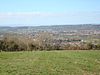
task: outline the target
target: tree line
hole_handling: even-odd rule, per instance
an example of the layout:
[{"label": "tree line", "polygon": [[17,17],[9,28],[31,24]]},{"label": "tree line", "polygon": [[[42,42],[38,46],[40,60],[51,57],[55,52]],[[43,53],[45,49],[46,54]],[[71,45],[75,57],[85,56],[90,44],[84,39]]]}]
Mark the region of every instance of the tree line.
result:
[{"label": "tree line", "polygon": [[47,51],[54,50],[100,50],[100,43],[96,44],[91,43],[83,42],[76,44],[78,43],[65,43],[67,44],[63,43],[61,42],[63,41],[55,41],[53,35],[48,33],[41,33],[37,35],[36,35],[34,39],[32,38],[28,38],[24,37],[20,38],[22,37],[17,37],[7,36],[2,39],[0,39],[0,51],[27,51],[42,50],[49,50]]}]

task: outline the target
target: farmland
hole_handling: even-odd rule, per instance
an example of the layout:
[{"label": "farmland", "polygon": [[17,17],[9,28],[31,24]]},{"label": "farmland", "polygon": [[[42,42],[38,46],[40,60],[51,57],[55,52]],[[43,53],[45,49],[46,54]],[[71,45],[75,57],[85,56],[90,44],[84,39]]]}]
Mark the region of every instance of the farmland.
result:
[{"label": "farmland", "polygon": [[0,75],[100,75],[100,51],[95,50],[93,51],[94,50],[88,51],[74,50],[68,51],[64,50],[66,51],[33,51],[11,52],[0,52]]}]

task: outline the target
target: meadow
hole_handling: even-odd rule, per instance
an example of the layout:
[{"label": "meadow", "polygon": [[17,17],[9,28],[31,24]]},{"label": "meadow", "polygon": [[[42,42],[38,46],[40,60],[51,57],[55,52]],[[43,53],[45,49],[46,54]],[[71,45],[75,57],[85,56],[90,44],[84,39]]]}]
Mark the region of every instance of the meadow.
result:
[{"label": "meadow", "polygon": [[88,51],[84,50],[85,51],[77,50],[66,51],[68,50],[64,51],[32,51],[16,52],[0,52],[0,75],[100,75],[100,53],[99,49],[97,52],[97,50],[93,51],[93,50]]}]

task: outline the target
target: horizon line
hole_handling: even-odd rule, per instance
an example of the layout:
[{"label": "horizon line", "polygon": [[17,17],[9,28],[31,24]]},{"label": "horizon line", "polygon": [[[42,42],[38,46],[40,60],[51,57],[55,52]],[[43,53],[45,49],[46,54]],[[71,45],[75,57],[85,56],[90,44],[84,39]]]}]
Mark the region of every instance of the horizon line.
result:
[{"label": "horizon line", "polygon": [[[89,24],[88,23],[86,24],[86,23],[81,23],[81,24],[52,24],[52,25],[50,25],[48,24],[48,25],[33,25],[33,24],[2,24],[2,25],[0,25],[0,27],[38,27],[38,26],[65,26],[66,25],[67,26],[67,25],[73,25],[74,26],[74,25],[100,25],[100,24],[97,24],[95,23],[93,24],[93,23],[89,23]],[[16,26],[10,26],[10,25],[16,25]],[[3,26],[4,25],[4,26]],[[18,25],[18,26],[17,26]]]}]

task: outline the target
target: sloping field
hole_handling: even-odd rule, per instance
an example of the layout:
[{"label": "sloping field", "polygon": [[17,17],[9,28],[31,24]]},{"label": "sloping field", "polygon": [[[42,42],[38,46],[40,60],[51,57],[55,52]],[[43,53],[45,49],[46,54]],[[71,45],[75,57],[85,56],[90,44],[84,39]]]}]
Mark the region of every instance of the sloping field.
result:
[{"label": "sloping field", "polygon": [[0,52],[0,75],[100,75],[100,51],[34,51],[32,52]]}]

